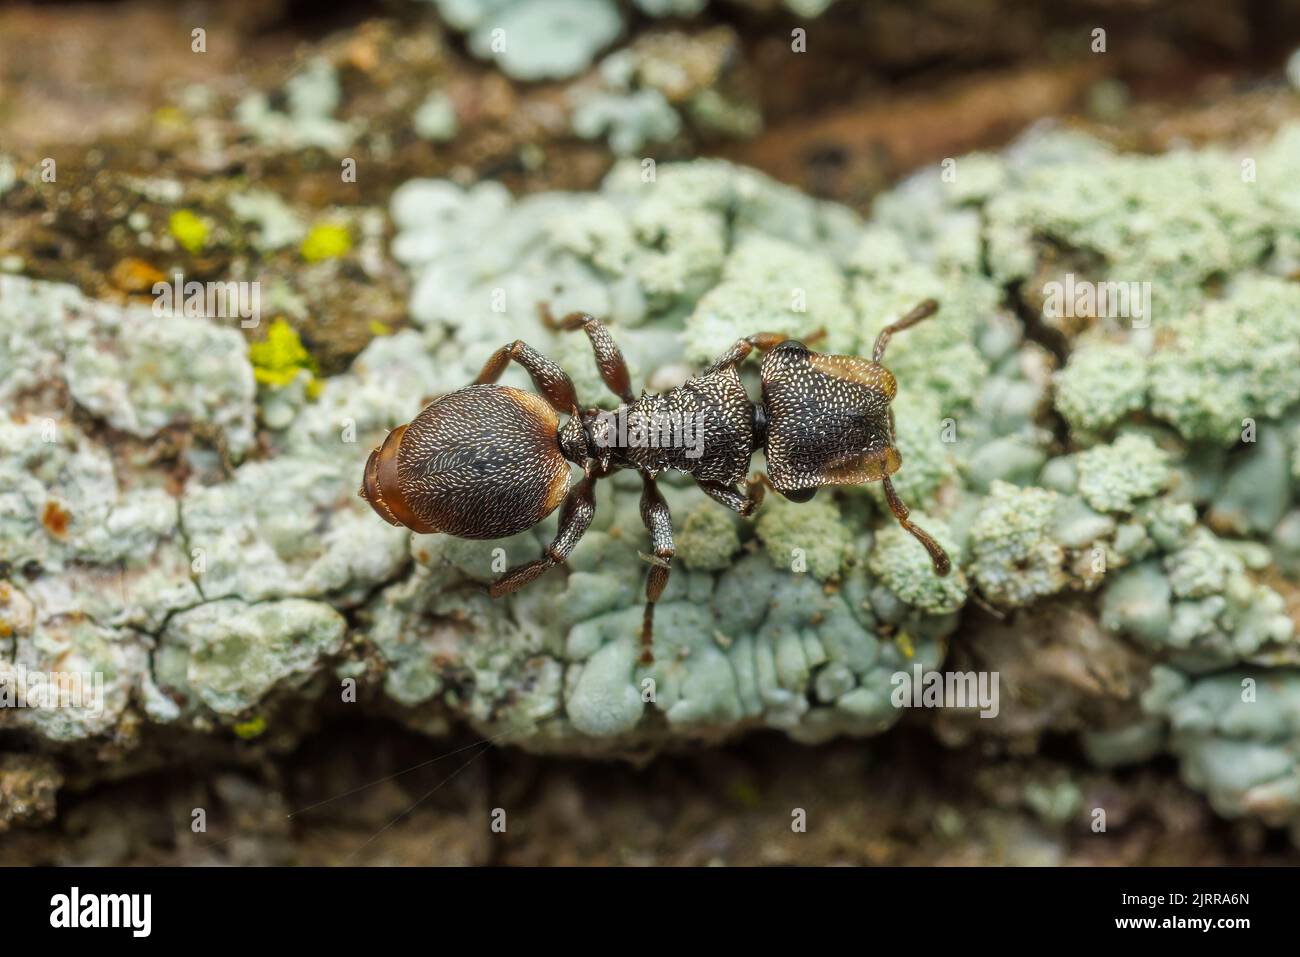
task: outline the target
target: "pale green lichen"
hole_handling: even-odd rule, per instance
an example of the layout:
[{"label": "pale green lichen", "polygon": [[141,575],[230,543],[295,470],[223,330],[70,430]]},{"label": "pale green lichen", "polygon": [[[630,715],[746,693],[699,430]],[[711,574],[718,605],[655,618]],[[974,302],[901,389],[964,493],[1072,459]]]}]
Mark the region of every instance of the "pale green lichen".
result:
[{"label": "pale green lichen", "polygon": [[259,250],[268,251],[280,249],[298,243],[306,233],[306,225],[294,210],[278,195],[265,190],[253,190],[246,193],[234,193],[227,199],[232,211],[239,221],[252,224],[256,229],[254,244]]},{"label": "pale green lichen", "polygon": [[444,91],[433,91],[417,109],[412,118],[413,127],[417,135],[424,139],[436,142],[447,142],[455,138],[458,128],[458,121],[455,106],[450,97]]},{"label": "pale green lichen", "polygon": [[1183,777],[1190,786],[1205,792],[1217,812],[1232,819],[1251,814],[1275,825],[1294,823],[1300,796],[1300,673],[1295,669],[1243,669],[1194,679],[1167,667],[1154,669],[1152,685],[1143,697],[1144,710],[1168,720],[1172,733],[1170,747],[1180,760]]},{"label": "pale green lichen", "polygon": [[1011,606],[1023,606],[1037,599],[1060,591],[1069,581],[1064,569],[1065,549],[1051,535],[1058,499],[1054,492],[1036,488],[1019,488],[997,481],[975,519],[970,530],[971,577],[980,590],[991,602]]},{"label": "pale green lichen", "polygon": [[493,60],[504,73],[519,80],[561,79],[575,75],[590,65],[596,53],[618,37],[624,26],[618,6],[610,0],[433,0],[445,21],[456,28],[467,32],[469,50],[480,58]]},{"label": "pale green lichen", "polygon": [[1107,585],[1104,591],[1101,608],[1101,622],[1110,630],[1130,634],[1157,647],[1168,635],[1172,620],[1171,593],[1170,583],[1157,562],[1144,562],[1120,571]]},{"label": "pale green lichen", "polygon": [[1147,361],[1135,347],[1120,343],[1095,342],[1076,345],[1066,365],[1054,378],[1054,398],[1056,407],[1071,428],[1083,433],[1094,433],[1109,429],[1127,415],[1143,407],[1145,403],[1147,384]]},{"label": "pale green lichen", "polygon": [[18,176],[12,160],[7,156],[0,154],[0,198],[18,182]]},{"label": "pale green lichen", "polygon": [[589,140],[604,135],[611,151],[619,156],[640,153],[647,144],[678,141],[687,119],[692,127],[713,136],[744,137],[755,135],[763,126],[760,109],[726,87],[725,79],[740,46],[735,33],[725,26],[694,34],[653,34],[604,58],[596,75],[572,87],[567,95],[572,108],[571,124],[575,133]]},{"label": "pale green lichen", "polygon": [[708,0],[634,0],[636,7],[649,16],[658,17],[688,17],[702,12],[708,4]]},{"label": "pale green lichen", "polygon": [[708,361],[748,334],[739,330],[750,328],[793,335],[825,330],[825,348],[839,352],[849,344],[855,317],[845,302],[845,281],[830,257],[771,236],[755,235],[742,238],[727,256],[719,282],[698,300],[687,327],[686,356],[695,361]]},{"label": "pale green lichen", "polygon": [[1291,478],[1289,472],[1288,445],[1281,429],[1267,426],[1226,467],[1222,482],[1212,499],[1207,521],[1217,529],[1239,534],[1264,534],[1275,528],[1291,503]]},{"label": "pale green lichen", "polygon": [[[1067,606],[1139,667],[1161,660],[1143,715],[1134,713],[1137,686],[1087,671],[1107,720],[1094,728],[1090,711],[1061,715],[1061,728],[1085,729],[1100,760],[1133,760],[1167,744],[1219,806],[1287,822],[1300,818],[1300,798],[1274,782],[1291,780],[1299,736],[1283,699],[1263,692],[1295,683],[1296,642],[1276,574],[1298,561],[1294,407],[1300,391],[1291,361],[1293,285],[1264,274],[1284,268],[1291,200],[1179,211],[1160,181],[1189,168],[1200,190],[1221,154],[1121,159],[1078,135],[1033,136],[954,191],[931,169],[881,198],[868,227],[855,215],[718,160],[671,165],[618,164],[597,193],[512,197],[498,185],[413,181],[393,194],[394,258],[411,271],[411,326],[372,341],[347,372],[324,381],[318,401],[290,406],[271,431],[254,432],[255,379],[242,336],[214,322],[183,316],[164,322],[48,284],[0,278],[0,397],[15,408],[0,424],[0,545],[14,569],[4,661],[46,666],[64,654],[113,675],[105,712],[23,715],[23,730],[39,738],[82,741],[143,717],[207,731],[272,715],[276,700],[317,694],[317,675],[360,674],[426,727],[450,717],[537,751],[610,754],[773,727],[804,741],[879,732],[896,722],[891,676],[916,664],[935,669],[974,600],[1019,612],[998,625],[1013,636]],[[601,315],[647,389],[679,382],[742,336],[770,329],[806,337],[823,327],[822,349],[868,356],[877,330],[929,295],[941,301],[938,315],[892,341],[885,361],[898,376],[899,490],[957,563],[949,579],[934,577],[925,552],[879,504],[879,489],[828,488],[801,505],[770,495],[754,522],[733,516],[678,476],[662,476],[680,544],[657,614],[653,664],[643,665],[639,638],[647,567],[637,477],[624,473],[598,484],[596,519],[563,568],[502,601],[491,601],[478,586],[539,555],[557,531],[556,516],[503,543],[410,535],[377,519],[355,493],[366,454],[431,395],[469,383],[491,351],[519,337],[564,362],[585,404],[609,400],[583,336],[558,336],[538,321],[537,304]],[[1052,356],[1027,338],[1013,299],[1048,258],[1039,238],[1091,254],[1101,274],[1171,283],[1150,332],[1100,322],[1054,381]],[[189,482],[177,491],[131,450],[187,423]],[[1232,668],[1257,677],[1260,696],[1249,719],[1212,694]],[[1089,351],[1118,344],[1147,394],[1140,407]],[[67,394],[90,423],[111,425],[130,435],[124,460],[97,429],[71,423],[51,398]],[[1284,133],[1262,152],[1261,176],[1293,168]],[[1227,452],[1241,426],[1238,416],[1256,419],[1258,441]],[[1051,787],[1029,799],[1049,815],[1067,802]],[[1215,338],[1214,323],[1225,324],[1254,354]],[[1154,235],[1187,227],[1204,248]],[[1084,168],[1123,202],[1084,187]],[[512,367],[501,381],[529,389],[528,376]],[[1248,774],[1261,754],[1279,773]],[[740,371],[755,396],[755,362]],[[1230,269],[1220,292],[1204,281]]]},{"label": "pale green lichen", "polygon": [[342,91],[337,72],[331,63],[318,56],[307,63],[285,83],[283,92],[285,105],[283,111],[273,106],[271,97],[261,92],[250,93],[238,105],[235,111],[235,120],[251,132],[265,146],[281,150],[288,150],[315,147],[332,152],[346,150],[360,130],[359,122],[337,120],[334,115],[341,103]]},{"label": "pale green lichen", "polygon": [[1146,532],[1155,546],[1164,551],[1172,551],[1182,542],[1196,525],[1197,517],[1195,507],[1190,503],[1162,496],[1138,507],[1137,516],[1143,523]]},{"label": "pale green lichen", "polygon": [[1285,652],[1295,638],[1295,625],[1285,613],[1285,603],[1277,592],[1254,579],[1240,550],[1202,527],[1187,527],[1176,544],[1165,537],[1161,543],[1162,559],[1144,561],[1121,572],[1105,585],[1102,602],[1102,623],[1110,629],[1132,635],[1165,654],[1182,669],[1197,672],[1246,660],[1263,660]]},{"label": "pale green lichen", "polygon": [[1123,434],[1111,444],[1096,446],[1077,455],[1078,492],[1090,506],[1102,512],[1131,512],[1140,500],[1149,498],[1161,491],[1170,480],[1167,454],[1148,436],[1141,434]]},{"label": "pale green lichen", "polygon": [[911,518],[937,540],[953,561],[955,568],[947,577],[936,576],[929,554],[911,535],[900,527],[888,527],[878,532],[869,560],[869,570],[904,603],[929,614],[942,615],[957,611],[967,598],[967,582],[959,564],[960,552],[947,525],[916,512]]},{"label": "pale green lichen", "polygon": [[1175,426],[1187,439],[1227,444],[1241,440],[1243,430],[1250,421],[1279,417],[1300,398],[1300,285],[1266,277],[1242,277],[1223,300],[1210,301],[1178,324],[1173,341],[1151,358],[1151,411]]},{"label": "pale green lichen", "polygon": [[681,131],[681,119],[658,90],[637,90],[620,94],[592,91],[574,97],[573,129],[581,138],[594,139],[605,136],[611,152],[620,155],[634,155],[647,144],[669,142]]},{"label": "pale green lichen", "polygon": [[716,89],[703,89],[686,102],[686,115],[693,125],[709,133],[732,139],[746,139],[757,135],[762,131],[764,123],[762,114],[757,106],[734,97],[730,97]]},{"label": "pale green lichen", "polygon": [[1095,766],[1110,767],[1139,764],[1154,758],[1165,748],[1166,738],[1164,722],[1156,719],[1148,719],[1115,729],[1088,731],[1081,736],[1081,741],[1088,758]]},{"label": "pale green lichen", "polygon": [[856,265],[850,297],[865,326],[853,346],[858,354],[869,354],[877,331],[902,316],[924,298],[936,298],[941,308],[935,318],[890,341],[885,362],[905,388],[934,393],[944,415],[953,415],[975,399],[991,368],[988,359],[980,352],[977,334],[987,315],[997,310],[998,290],[982,279],[945,279],[930,268],[914,264],[898,270]]},{"label": "pale green lichen", "polygon": [[[569,78],[588,68],[597,53],[620,36],[626,28],[624,8],[612,0],[431,0],[446,24],[468,34],[468,47],[475,56],[494,61],[502,71],[513,78],[528,81]],[[710,0],[634,0],[638,10],[651,17],[689,18],[702,12]],[[834,0],[781,0],[781,6],[795,15],[808,18],[818,17]],[[770,13],[772,4],[762,3],[759,10]]]},{"label": "pale green lichen", "polygon": [[[21,704],[14,699],[0,708],[0,728],[19,728],[53,742],[70,742],[110,734],[127,712],[138,677],[148,666],[149,654],[146,642],[132,631],[104,625],[88,618],[73,615],[43,616],[41,607],[49,598],[32,600],[16,588],[7,585],[6,611],[11,617],[13,650],[0,658],[0,686],[7,697],[23,690],[27,698]],[[67,676],[53,683],[37,683],[36,676]],[[40,689],[35,702],[32,698],[33,689]]]},{"label": "pale green lichen", "polygon": [[167,638],[188,651],[187,684],[203,703],[219,714],[234,715],[256,706],[275,685],[311,677],[316,672],[321,657],[339,652],[346,627],[343,617],[327,604],[293,599],[248,605],[235,600],[211,601],[177,615],[168,625]]},{"label": "pale green lichen", "polygon": [[1270,545],[1281,569],[1290,576],[1294,577],[1300,574],[1300,509],[1292,509],[1280,520],[1270,536]]},{"label": "pale green lichen", "polygon": [[1241,558],[1223,542],[1205,530],[1197,530],[1186,546],[1171,554],[1165,563],[1173,593],[1182,598],[1200,598],[1225,591],[1230,580],[1244,571],[1245,565]]},{"label": "pale green lichen", "polygon": [[823,580],[836,576],[847,559],[853,536],[841,518],[839,509],[829,498],[823,497],[807,503],[794,503],[774,496],[763,510],[758,521],[757,530],[775,567],[792,570],[799,573],[806,571],[815,578]]},{"label": "pale green lichen", "polygon": [[[1214,277],[1246,271],[1264,258],[1274,232],[1289,227],[1282,212],[1271,200],[1274,191],[1264,182],[1245,182],[1238,157],[1215,149],[1200,151],[1177,151],[1155,157],[1114,155],[1099,163],[1086,157],[1032,167],[987,204],[989,260],[994,275],[1009,281],[1030,278],[1035,241],[1046,241],[1095,260],[1100,266],[1088,277],[1097,281],[1148,282],[1152,284],[1154,322],[1168,328],[1200,300],[1202,286]],[[1277,165],[1258,164],[1279,188],[1296,168],[1296,158],[1270,155]]]},{"label": "pale green lichen", "polygon": [[734,519],[722,510],[709,503],[698,506],[686,515],[681,531],[676,534],[677,554],[689,569],[705,571],[719,571],[729,566],[740,545]]},{"label": "pale green lichen", "polygon": [[1063,777],[1058,777],[1054,779],[1030,781],[1024,788],[1024,800],[1028,807],[1043,821],[1059,825],[1065,824],[1075,818],[1083,807],[1084,793],[1080,786],[1075,782]]},{"label": "pale green lichen", "polygon": [[894,404],[896,424],[896,446],[905,465],[893,478],[899,494],[908,502],[921,506],[931,501],[940,489],[957,480],[959,471],[956,448],[960,437],[956,421],[941,417],[938,404],[928,392],[905,392],[900,394]]},{"label": "pale green lichen", "polygon": [[158,316],[148,307],[122,308],[84,298],[72,287],[32,283],[17,277],[0,276],[0,328],[6,333],[0,341],[0,399],[14,403],[55,379],[62,380],[76,404],[115,428],[139,438],[151,438],[170,425],[189,422],[222,441],[234,456],[240,456],[252,446],[255,385],[244,342],[234,322],[223,324],[181,314]]},{"label": "pale green lichen", "polygon": [[[875,331],[929,294],[941,299],[940,315],[892,342],[887,361],[899,376],[899,441],[905,456],[898,487],[927,508],[926,520],[943,529],[948,511],[957,508],[952,550],[988,601],[1015,606],[1106,580],[1108,570],[1155,556],[1152,573],[1169,588],[1160,557],[1179,548],[1197,519],[1193,508],[1164,494],[1178,485],[1165,446],[1146,435],[1126,434],[1094,456],[1049,457],[1052,440],[1042,418],[1051,404],[1051,363],[1000,305],[1001,289],[981,274],[979,243],[939,242],[943,229],[912,235],[904,205],[932,202],[919,182],[888,204],[888,223],[860,232],[853,220],[748,173],[705,160],[682,168],[620,164],[598,196],[575,199],[570,215],[539,224],[551,208],[542,198],[476,212],[473,196],[447,194],[448,215],[474,217],[465,230],[488,229],[529,242],[543,236],[535,254],[565,275],[557,295],[610,303],[609,318],[632,363],[649,379],[681,362],[671,331],[683,320],[687,359],[700,364],[759,327],[802,335],[825,328],[824,349],[868,353]],[[627,517],[587,535],[565,594],[580,616],[567,642],[570,655],[592,655],[616,641],[594,674],[565,699],[591,727],[619,727],[618,737],[639,735],[650,703],[636,709],[630,684],[613,683],[604,665],[630,660],[644,566],[628,557],[627,539],[641,535],[635,511],[616,506]],[[950,616],[909,617],[950,607],[947,596],[882,579],[897,570],[883,558],[894,551],[916,562],[914,585],[929,561],[884,511],[863,509],[861,495],[848,491],[799,506],[771,498],[756,528],[733,523],[743,546],[752,534],[768,549],[772,570],[790,576],[795,545],[785,541],[784,515],[814,521],[813,504],[839,501],[835,520],[827,509],[827,533],[868,526],[880,540],[878,556],[835,545],[822,570],[842,578],[844,595],[893,627],[910,619],[921,634]],[[551,341],[529,314],[530,302],[508,296],[509,323],[486,332],[447,309],[439,315],[456,337],[491,347],[495,338],[522,334],[537,344]],[[878,699],[876,690],[844,687],[844,666],[833,659],[812,669],[811,701],[834,697],[840,715]],[[545,346],[572,368],[585,400],[604,400],[580,342]],[[416,271],[417,281],[446,283],[481,255],[447,248]],[[685,596],[704,586],[685,560],[679,561],[669,594]],[[804,675],[788,639],[771,650],[790,676]],[[1068,161],[1072,151],[1039,147],[1024,168]],[[941,222],[953,204],[979,204],[980,192],[927,205]],[[533,254],[512,253],[508,275],[534,275]],[[1128,397],[1106,419],[1108,428],[1136,410]],[[699,501],[674,513],[691,523],[710,506]],[[459,294],[485,302],[494,279]],[[1175,616],[1172,606],[1153,641],[1164,640]],[[999,483],[1035,484],[1040,476],[1059,493]],[[732,568],[755,569],[750,558]]]}]

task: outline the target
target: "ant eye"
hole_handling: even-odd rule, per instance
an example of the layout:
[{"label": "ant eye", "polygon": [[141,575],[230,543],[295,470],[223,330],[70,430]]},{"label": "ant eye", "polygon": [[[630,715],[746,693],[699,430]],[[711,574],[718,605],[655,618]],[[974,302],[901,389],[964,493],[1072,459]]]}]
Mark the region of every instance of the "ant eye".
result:
[{"label": "ant eye", "polygon": [[792,502],[799,503],[803,503],[812,499],[818,491],[817,486],[812,488],[800,489],[784,492],[785,497]]}]

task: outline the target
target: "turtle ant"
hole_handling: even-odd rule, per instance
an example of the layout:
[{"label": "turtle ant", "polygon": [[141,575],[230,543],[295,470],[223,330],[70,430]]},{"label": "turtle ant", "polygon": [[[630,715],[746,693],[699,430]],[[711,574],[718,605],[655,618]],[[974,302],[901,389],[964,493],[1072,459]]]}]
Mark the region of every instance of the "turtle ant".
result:
[{"label": "turtle ant", "polygon": [[[653,613],[668,581],[674,550],[669,509],[655,478],[670,468],[689,475],[709,497],[747,517],[759,506],[766,485],[793,502],[808,502],[822,486],[881,481],[888,505],[900,524],[925,547],[939,576],[950,573],[950,558],[932,537],[912,522],[889,477],[900,468],[891,403],[897,387],[893,374],[881,363],[891,336],[937,313],[938,302],[928,299],[879,333],[871,359],[813,352],[803,342],[770,332],[742,338],[698,375],[667,392],[634,396],[623,356],[604,324],[586,313],[574,313],[557,320],[542,306],[542,319],[552,330],[583,330],[589,338],[603,383],[623,402],[616,413],[580,407],[572,381],[558,365],[519,339],[492,354],[473,384],[437,398],[412,421],[393,430],[368,459],[360,493],[387,522],[421,533],[439,532],[467,539],[500,539],[531,528],[560,506],[558,533],[540,558],[511,568],[488,588],[493,598],[511,593],[566,559],[593,521],[595,482],[621,469],[636,469],[643,481],[640,511],[652,543],[642,631],[642,663],[652,663]],[[695,448],[640,440],[664,422],[694,422],[701,441]],[[741,382],[737,367],[756,349],[766,354],[760,369],[762,402],[752,402]],[[495,384],[509,362],[518,362],[529,374],[538,394]],[[746,479],[753,452],[765,452],[767,472]],[[569,462],[580,466],[584,475],[572,488]],[[633,422],[636,442],[613,423]]]}]

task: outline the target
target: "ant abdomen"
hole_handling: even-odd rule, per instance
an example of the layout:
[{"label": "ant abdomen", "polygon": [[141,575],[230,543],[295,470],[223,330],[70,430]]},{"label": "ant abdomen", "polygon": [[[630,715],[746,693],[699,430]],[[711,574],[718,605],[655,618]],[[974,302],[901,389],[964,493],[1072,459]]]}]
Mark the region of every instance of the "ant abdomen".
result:
[{"label": "ant abdomen", "polygon": [[410,423],[394,430],[368,460],[360,493],[386,521],[421,533],[440,532],[468,539],[496,539],[510,536],[536,525],[562,502],[570,486],[570,468],[557,442],[558,415],[544,400],[527,391],[491,384],[473,385],[437,398]]}]

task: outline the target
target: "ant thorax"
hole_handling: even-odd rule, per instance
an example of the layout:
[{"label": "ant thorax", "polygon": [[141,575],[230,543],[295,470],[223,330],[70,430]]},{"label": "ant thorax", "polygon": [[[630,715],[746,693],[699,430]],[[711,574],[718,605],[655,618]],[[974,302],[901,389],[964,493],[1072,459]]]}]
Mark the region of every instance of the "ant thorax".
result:
[{"label": "ant thorax", "polygon": [[734,372],[726,371],[690,380],[681,387],[658,394],[649,394],[611,410],[593,410],[584,416],[593,457],[628,468],[635,468],[655,476],[671,468],[707,481],[734,483],[745,476],[754,447],[753,405]]}]

